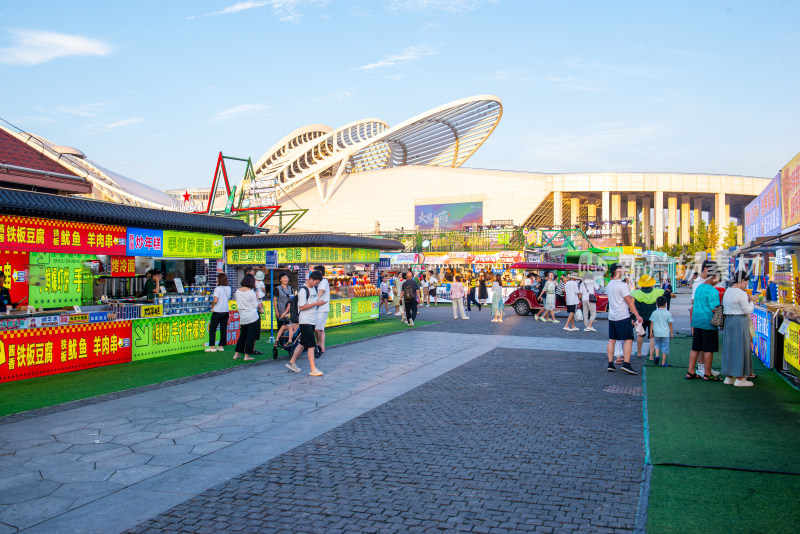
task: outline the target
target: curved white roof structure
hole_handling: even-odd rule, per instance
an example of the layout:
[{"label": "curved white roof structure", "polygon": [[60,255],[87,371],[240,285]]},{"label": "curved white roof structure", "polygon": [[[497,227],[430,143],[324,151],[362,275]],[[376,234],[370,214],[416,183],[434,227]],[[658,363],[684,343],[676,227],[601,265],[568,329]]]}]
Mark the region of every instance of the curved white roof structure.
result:
[{"label": "curved white roof structure", "polygon": [[301,128],[286,136],[259,159],[254,170],[258,179],[275,179],[285,194],[314,179],[323,205],[329,201],[342,175],[409,165],[418,165],[456,168],[461,166],[481,145],[495,129],[502,115],[502,104],[499,98],[489,95],[481,95],[455,101],[433,109],[392,127],[377,119],[360,120],[334,130],[322,125],[312,125]]},{"label": "curved white roof structure", "polygon": [[23,142],[34,147],[44,155],[78,175],[84,177],[92,184],[93,192],[92,197],[104,200],[133,206],[172,210],[176,207],[174,200],[164,192],[109,170],[86,158],[83,152],[75,148],[58,145],[47,139],[30,133],[13,130],[0,126],[3,130],[19,139]]}]

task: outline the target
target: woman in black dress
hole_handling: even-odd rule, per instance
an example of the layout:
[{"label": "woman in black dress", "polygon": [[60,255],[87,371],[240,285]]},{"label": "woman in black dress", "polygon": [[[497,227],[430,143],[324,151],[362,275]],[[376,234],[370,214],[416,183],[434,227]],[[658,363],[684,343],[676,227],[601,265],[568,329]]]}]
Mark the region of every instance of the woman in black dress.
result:
[{"label": "woman in black dress", "polygon": [[486,282],[482,273],[479,277],[478,298],[481,305],[485,305],[488,298],[488,291]]}]

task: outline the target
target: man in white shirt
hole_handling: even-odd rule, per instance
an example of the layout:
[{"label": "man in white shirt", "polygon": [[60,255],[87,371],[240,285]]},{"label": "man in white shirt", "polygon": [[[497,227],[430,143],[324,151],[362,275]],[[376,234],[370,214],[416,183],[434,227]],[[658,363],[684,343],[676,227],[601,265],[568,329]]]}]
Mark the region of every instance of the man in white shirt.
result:
[{"label": "man in white shirt", "polygon": [[317,369],[315,363],[315,349],[316,345],[315,332],[318,310],[325,302],[318,298],[317,287],[323,279],[322,274],[317,271],[311,271],[305,285],[298,290],[297,303],[299,314],[300,339],[289,363],[285,364],[288,369],[294,372],[300,372],[300,368],[295,363],[304,349],[308,351],[308,357],[312,376],[322,376],[322,372]]},{"label": "man in white shirt", "polygon": [[[695,279],[692,285],[692,294],[690,308],[689,310],[690,314],[689,318],[691,323],[693,308],[695,293],[698,287],[704,284],[708,275],[709,268],[712,264],[712,262],[706,259],[702,264],[699,276]],[[700,377],[704,376],[705,370],[704,363],[699,362],[698,360],[696,372]],[[694,328],[691,328],[692,335],[694,332]]]},{"label": "man in white shirt", "polygon": [[579,292],[579,288],[577,280],[578,277],[574,273],[569,275],[568,280],[565,285],[565,297],[568,314],[568,318],[563,329],[569,331],[577,331],[578,329],[574,323],[575,312],[580,301]]},{"label": "man in white shirt", "polygon": [[609,372],[617,371],[613,362],[615,345],[618,340],[623,341],[623,359],[622,370],[633,375],[639,374],[631,367],[630,360],[634,331],[631,315],[635,316],[637,324],[644,322],[636,309],[627,284],[622,281],[624,270],[623,265],[613,264],[609,268],[611,279],[606,288],[606,292],[608,299],[609,340],[607,346],[608,368]]},{"label": "man in white shirt", "polygon": [[319,284],[317,289],[320,300],[324,302],[317,310],[316,323],[315,332],[320,355],[325,353],[325,327],[327,322],[330,309],[330,286],[328,280],[324,277],[325,273],[325,267],[318,264],[313,270],[319,272],[323,277]]}]

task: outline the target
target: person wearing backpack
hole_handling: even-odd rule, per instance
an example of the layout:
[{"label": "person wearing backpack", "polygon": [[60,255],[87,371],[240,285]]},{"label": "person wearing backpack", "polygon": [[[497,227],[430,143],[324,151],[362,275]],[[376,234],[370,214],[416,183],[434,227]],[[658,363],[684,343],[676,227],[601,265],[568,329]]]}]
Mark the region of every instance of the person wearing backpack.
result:
[{"label": "person wearing backpack", "polygon": [[414,326],[414,320],[417,316],[418,304],[420,300],[420,290],[419,285],[416,280],[413,279],[413,273],[410,271],[406,273],[406,279],[401,286],[402,296],[404,302],[405,312],[405,317],[403,321],[410,326]]},{"label": "person wearing backpack", "polygon": [[322,273],[314,270],[309,273],[306,283],[298,290],[296,307],[299,313],[298,322],[299,320],[300,336],[299,341],[289,362],[285,365],[290,371],[297,372],[301,370],[295,363],[303,350],[307,350],[310,366],[310,376],[320,377],[324,374],[315,366],[315,351],[316,345],[315,330],[318,308],[327,302],[318,298],[317,287],[323,278]]}]

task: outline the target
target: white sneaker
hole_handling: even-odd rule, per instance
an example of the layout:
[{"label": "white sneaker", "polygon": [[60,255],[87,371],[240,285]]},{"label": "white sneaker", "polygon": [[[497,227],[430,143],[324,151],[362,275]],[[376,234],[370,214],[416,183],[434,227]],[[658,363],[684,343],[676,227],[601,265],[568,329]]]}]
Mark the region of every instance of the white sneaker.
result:
[{"label": "white sneaker", "polygon": [[407,324],[408,324],[408,322],[404,316],[401,320],[402,323]]},{"label": "white sneaker", "polygon": [[413,319],[411,320],[409,320],[408,323],[409,326],[414,326],[414,322]]},{"label": "white sneaker", "polygon": [[587,327],[582,330],[586,332],[592,331],[592,329],[588,327]]},{"label": "white sneaker", "polygon": [[556,323],[560,323],[560,321],[555,319],[551,319],[550,322]]},{"label": "white sneaker", "polygon": [[286,368],[293,372],[300,372],[301,370],[299,367],[294,364],[288,363],[285,364]]},{"label": "white sneaker", "polygon": [[537,321],[541,320],[540,319],[540,318],[537,314],[535,317],[536,322]]},{"label": "white sneaker", "polygon": [[576,327],[573,327],[569,330],[573,331],[577,331],[580,329]]},{"label": "white sneaker", "polygon": [[219,345],[217,345],[216,348],[217,351],[222,352],[224,351],[224,347]]},{"label": "white sneaker", "polygon": [[596,332],[596,329],[593,327],[589,327],[588,330],[594,332]]},{"label": "white sneaker", "polygon": [[205,348],[205,352],[216,352],[216,349],[212,346]]},{"label": "white sneaker", "polygon": [[748,381],[747,379],[741,380],[740,379],[736,379],[734,383],[734,386],[743,387],[750,387],[754,386],[753,382]]},{"label": "white sneaker", "polygon": [[562,328],[563,330],[567,331],[571,331],[572,329],[566,326]]},{"label": "white sneaker", "polygon": [[713,376],[719,376],[720,372],[716,371],[712,369],[711,372]]},{"label": "white sneaker", "polygon": [[396,312],[395,314],[394,312],[394,316],[400,316],[401,314],[400,312]]},{"label": "white sneaker", "polygon": [[471,318],[468,316],[466,317],[461,318],[464,320],[468,320]]},{"label": "white sneaker", "polygon": [[323,376],[323,372],[318,369],[315,369],[309,373],[310,376],[319,377]]},{"label": "white sneaker", "polygon": [[726,385],[730,385],[734,384],[735,380],[735,378],[733,377],[726,377],[724,381],[725,386]]}]

